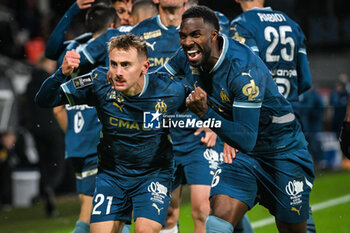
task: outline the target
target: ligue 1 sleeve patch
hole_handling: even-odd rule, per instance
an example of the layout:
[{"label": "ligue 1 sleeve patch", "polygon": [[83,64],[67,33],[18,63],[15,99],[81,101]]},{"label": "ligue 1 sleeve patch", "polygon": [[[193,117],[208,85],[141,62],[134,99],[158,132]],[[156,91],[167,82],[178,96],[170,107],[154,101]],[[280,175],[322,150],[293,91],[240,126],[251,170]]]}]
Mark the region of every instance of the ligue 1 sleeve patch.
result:
[{"label": "ligue 1 sleeve patch", "polygon": [[72,82],[73,82],[76,89],[80,89],[85,87],[88,86],[92,85],[93,82],[91,77],[90,74],[85,75],[81,76],[80,76],[73,79],[72,78]]}]

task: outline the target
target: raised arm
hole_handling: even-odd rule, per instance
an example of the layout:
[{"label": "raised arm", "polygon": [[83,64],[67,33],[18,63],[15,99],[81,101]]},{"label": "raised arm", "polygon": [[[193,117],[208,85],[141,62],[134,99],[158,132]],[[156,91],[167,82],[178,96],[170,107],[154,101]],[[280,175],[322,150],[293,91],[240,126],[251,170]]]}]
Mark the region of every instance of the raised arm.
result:
[{"label": "raised arm", "polygon": [[91,7],[91,6],[94,1],[95,0],[77,0],[67,11],[62,18],[55,28],[50,37],[46,45],[45,54],[46,57],[53,60],[57,60],[62,52],[64,51],[64,42],[67,31],[71,24],[74,18],[84,9]]},{"label": "raised arm", "polygon": [[60,87],[66,80],[68,76],[72,73],[75,68],[79,67],[79,61],[80,55],[74,50],[67,52],[62,63],[62,67],[57,70],[54,74],[45,80],[35,98],[35,102],[42,107],[52,107],[61,105],[69,103],[63,91]]}]

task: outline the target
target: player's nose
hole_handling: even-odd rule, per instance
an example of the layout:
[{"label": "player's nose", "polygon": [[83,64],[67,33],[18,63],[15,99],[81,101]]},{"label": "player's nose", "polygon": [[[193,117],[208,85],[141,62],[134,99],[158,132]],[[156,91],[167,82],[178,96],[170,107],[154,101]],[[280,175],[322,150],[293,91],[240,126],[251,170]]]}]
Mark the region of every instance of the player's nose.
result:
[{"label": "player's nose", "polygon": [[189,48],[193,46],[194,44],[194,42],[190,36],[188,36],[182,40],[182,45]]}]

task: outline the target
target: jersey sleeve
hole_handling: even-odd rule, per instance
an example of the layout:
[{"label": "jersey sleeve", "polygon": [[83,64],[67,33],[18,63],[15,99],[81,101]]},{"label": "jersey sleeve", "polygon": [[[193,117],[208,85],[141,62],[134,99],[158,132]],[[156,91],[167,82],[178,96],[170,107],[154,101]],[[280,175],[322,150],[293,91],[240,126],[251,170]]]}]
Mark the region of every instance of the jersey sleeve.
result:
[{"label": "jersey sleeve", "polygon": [[298,30],[300,37],[299,46],[297,56],[297,64],[298,84],[298,93],[299,95],[311,88],[312,83],[311,74],[309,66],[307,57],[307,53],[305,43],[306,39],[305,36],[301,30],[298,26]]},{"label": "jersey sleeve", "polygon": [[107,60],[108,54],[108,43],[111,37],[119,35],[121,33],[118,33],[116,29],[109,29],[107,32],[101,35],[87,45],[80,53],[80,57],[81,57],[80,61],[81,65],[88,65],[93,64],[91,65],[103,64],[104,66],[108,66],[108,64],[105,64],[108,59]]},{"label": "jersey sleeve", "polygon": [[219,20],[220,30],[221,33],[225,35],[228,35],[230,26],[230,23],[228,19],[225,15],[220,12],[215,11],[215,13],[217,16]]},{"label": "jersey sleeve", "polygon": [[68,10],[57,25],[52,33],[46,45],[45,54],[46,57],[50,59],[57,60],[62,52],[63,52],[65,47],[64,44],[64,40],[68,29],[75,16],[79,14],[81,11],[77,4],[75,2]]},{"label": "jersey sleeve", "polygon": [[65,82],[66,78],[67,78],[62,72],[61,68],[59,68],[55,73],[44,81],[38,92],[35,97],[35,103],[41,107],[47,108],[57,106],[61,105],[69,103],[68,102],[64,95],[63,91],[60,89],[60,85]]},{"label": "jersey sleeve", "polygon": [[172,58],[170,58],[164,65],[158,69],[161,70],[165,72],[167,72],[173,76],[180,76],[185,75],[185,71],[188,65],[187,59],[184,52],[183,52],[182,48],[179,48]]},{"label": "jersey sleeve", "polygon": [[52,107],[61,105],[69,103],[71,105],[77,105],[82,104],[95,105],[95,101],[93,89],[93,79],[90,74],[79,76],[66,82],[67,77],[63,73],[60,67],[57,72],[45,80],[35,98],[35,102],[42,107]]},{"label": "jersey sleeve", "polygon": [[209,108],[206,114],[202,117],[204,121],[210,118],[214,118],[221,121],[221,128],[212,128],[212,130],[218,134],[223,141],[236,148],[244,152],[252,151],[256,143],[258,133],[260,113],[265,89],[265,81],[266,77],[259,71],[253,68],[252,69],[248,69],[230,80],[229,87],[232,97],[233,95],[232,119],[226,119],[212,109]]},{"label": "jersey sleeve", "polygon": [[94,84],[94,80],[93,76],[94,76],[98,75],[93,72],[92,72],[72,79],[64,83],[60,86],[62,90],[65,95],[68,102],[71,106],[83,104],[87,104],[91,106],[95,106],[97,102],[97,98],[95,95],[95,90],[97,89]]},{"label": "jersey sleeve", "polygon": [[259,50],[253,34],[252,33],[247,27],[248,25],[242,17],[238,17],[238,18],[232,21],[231,24],[229,33],[229,37],[238,41],[246,45],[251,48],[252,51],[258,55],[259,54]]}]

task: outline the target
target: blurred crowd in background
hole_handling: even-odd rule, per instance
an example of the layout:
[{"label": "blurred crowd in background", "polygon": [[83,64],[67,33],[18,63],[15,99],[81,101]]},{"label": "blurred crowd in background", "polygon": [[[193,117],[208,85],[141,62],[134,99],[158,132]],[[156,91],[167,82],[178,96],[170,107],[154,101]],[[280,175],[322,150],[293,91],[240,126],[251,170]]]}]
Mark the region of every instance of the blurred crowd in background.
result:
[{"label": "blurred crowd in background", "polygon": [[[47,176],[41,178],[41,193],[47,195],[46,200],[52,201],[54,190],[63,193],[74,192],[74,177],[71,165],[64,160],[64,136],[55,119],[51,109],[41,109],[35,105],[33,99],[35,94],[43,81],[56,70],[56,63],[43,57],[45,45],[53,29],[66,11],[74,1],[34,0],[1,0],[0,5],[0,188],[0,208],[12,203],[12,181],[11,176],[15,171],[40,170],[47,168],[47,164],[52,164],[54,168],[46,172]],[[346,110],[347,102],[350,91],[350,69],[348,65],[350,61],[350,16],[347,11],[350,2],[344,0],[270,0],[265,3],[275,9],[283,11],[300,24],[308,39],[307,45],[313,81],[313,88],[301,96],[302,109],[301,118],[306,136],[309,142],[309,149],[314,158],[316,169],[350,169],[350,164],[348,160],[344,160],[339,148],[338,138]],[[233,0],[218,1],[204,0],[198,4],[206,5],[215,10],[222,12],[231,20],[241,12],[239,5]],[[84,13],[73,22],[67,34],[67,41],[85,32],[84,23]],[[50,205],[47,205],[47,214],[53,214]]]}]

